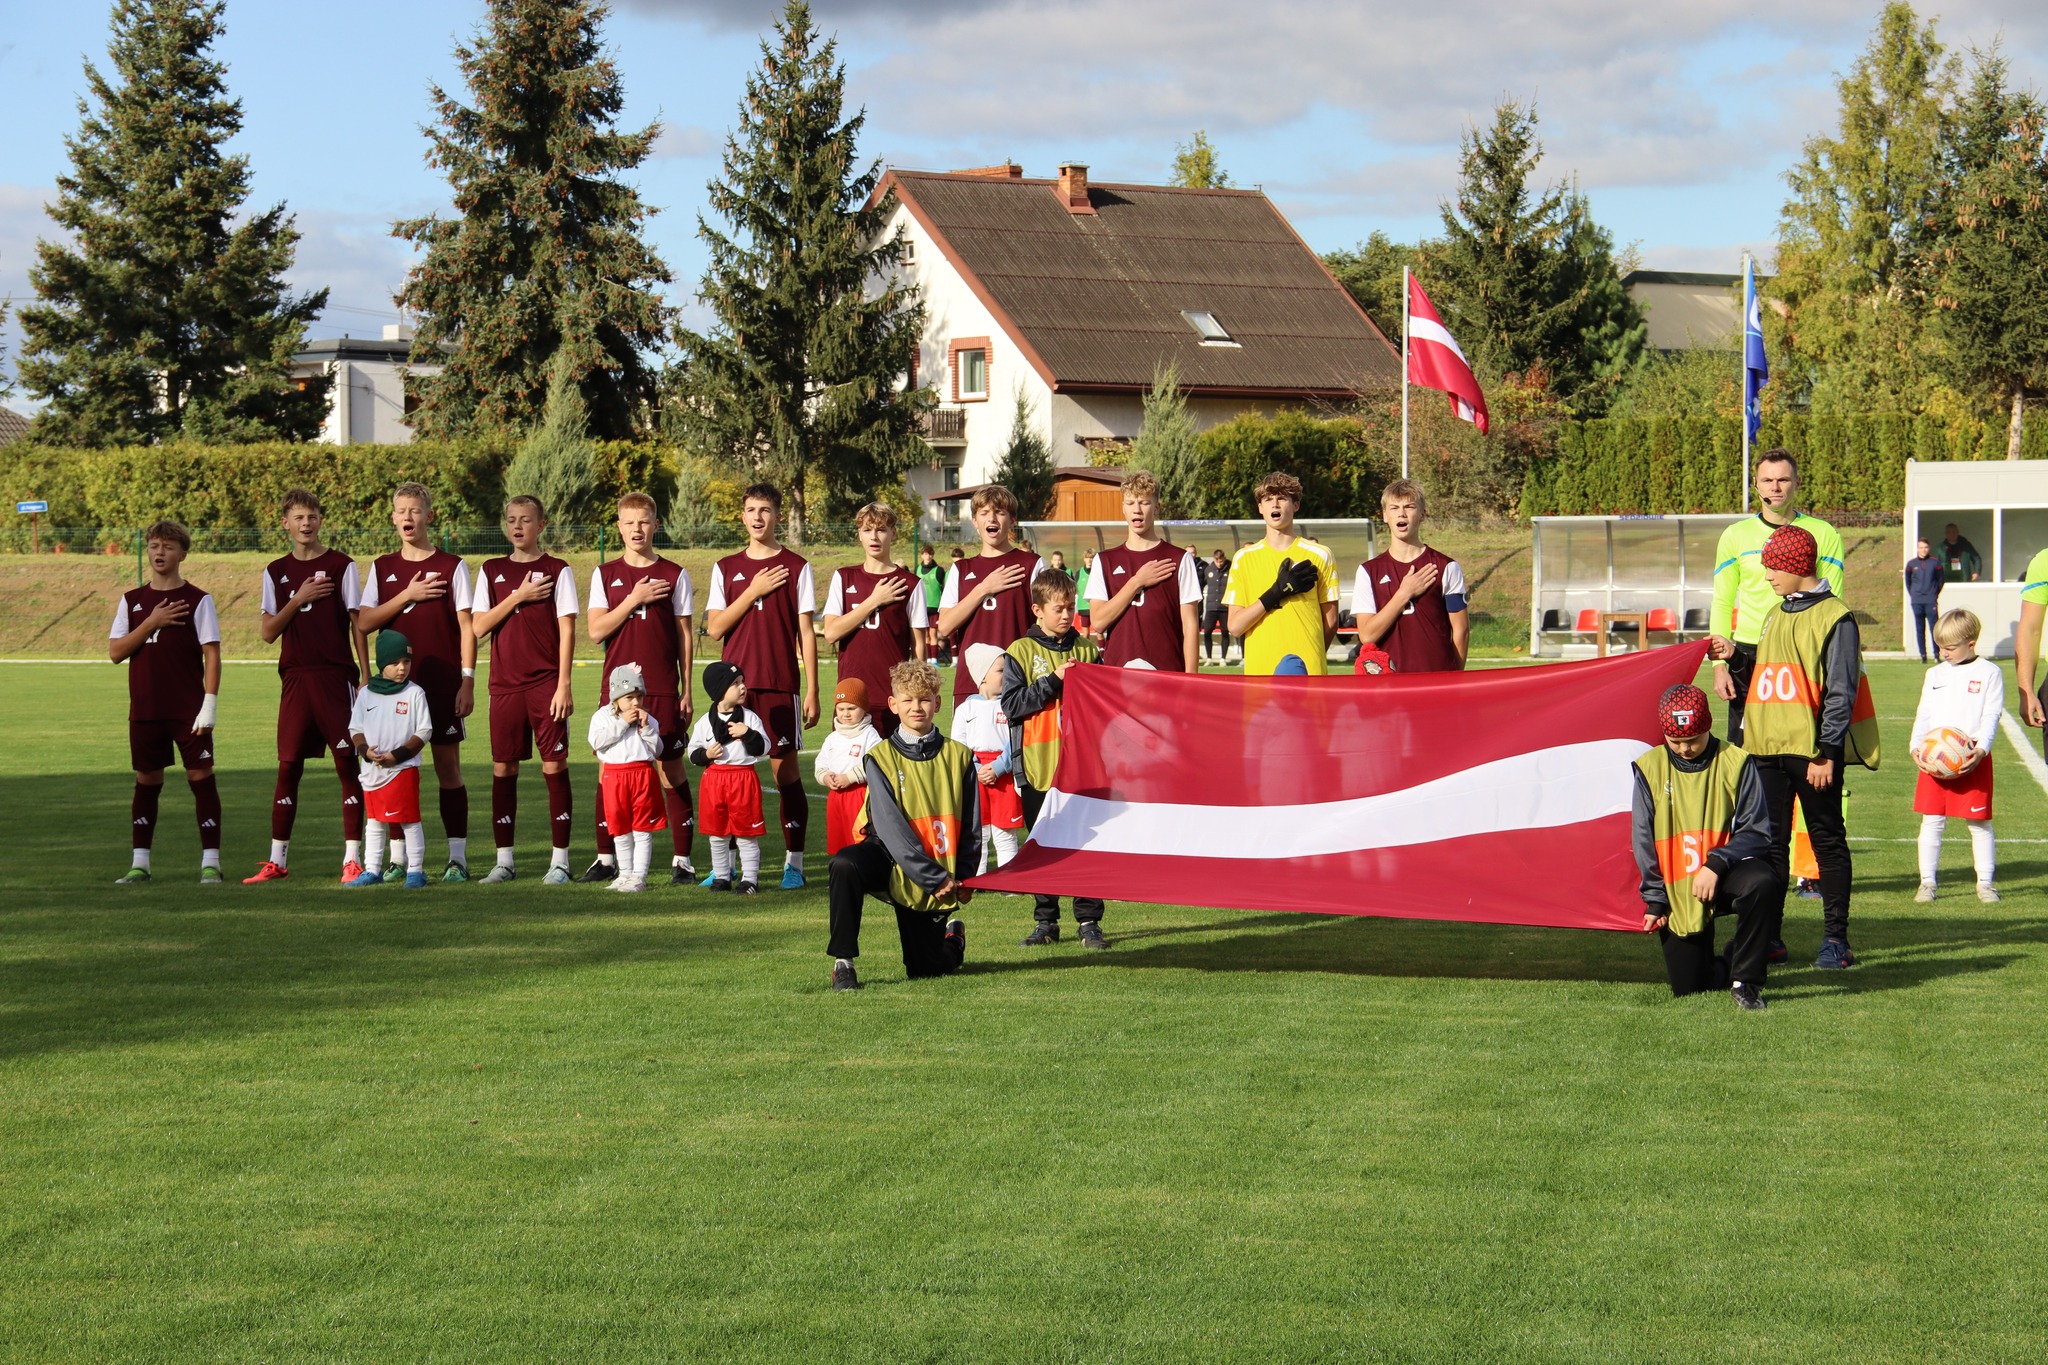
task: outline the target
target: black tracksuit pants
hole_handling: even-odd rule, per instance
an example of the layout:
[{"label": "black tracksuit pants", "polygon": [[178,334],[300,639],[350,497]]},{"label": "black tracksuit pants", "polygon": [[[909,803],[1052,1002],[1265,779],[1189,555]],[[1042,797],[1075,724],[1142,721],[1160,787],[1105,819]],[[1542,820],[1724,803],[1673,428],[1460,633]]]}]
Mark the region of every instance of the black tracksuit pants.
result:
[{"label": "black tracksuit pants", "polygon": [[1727,703],[1727,738],[1729,742],[1741,746],[1743,737],[1743,720],[1747,695],[1755,665],[1757,645],[1739,643],[1734,645],[1735,652],[1727,662],[1730,679],[1736,696]]},{"label": "black tracksuit pants", "polygon": [[[880,840],[871,838],[843,847],[829,862],[829,956],[851,960],[859,957],[859,936],[864,900],[869,895],[888,902],[894,862]],[[894,906],[905,968],[909,978],[936,977],[956,971],[963,961],[963,945],[945,938],[945,912],[920,912]]]},{"label": "black tracksuit pants", "polygon": [[[1018,772],[1016,783],[1026,816],[1027,826],[1035,827],[1044,801],[1044,794],[1029,786]],[[1100,922],[1104,913],[1104,903],[1100,898],[1075,896],[1074,901],[1074,916],[1077,923]],[[1058,897],[1040,894],[1034,897],[1034,920],[1040,923],[1057,924],[1060,917],[1060,905]]]},{"label": "black tracksuit pants", "polygon": [[1825,937],[1847,940],[1853,868],[1844,822],[1843,801],[1844,764],[1836,762],[1834,779],[1826,789],[1816,789],[1807,779],[1808,758],[1795,755],[1776,755],[1755,758],[1776,840],[1770,857],[1781,884],[1788,878],[1795,798],[1803,812],[1818,867]]},{"label": "black tracksuit pants", "polygon": [[[1727,987],[1731,980],[1761,987],[1766,980],[1768,944],[1780,934],[1786,890],[1785,876],[1766,858],[1749,858],[1735,864],[1721,877],[1712,906],[1713,916],[1697,934],[1679,935],[1666,928],[1658,931],[1672,994],[1677,997]],[[1738,921],[1725,966],[1715,952],[1715,919],[1736,916]]]}]

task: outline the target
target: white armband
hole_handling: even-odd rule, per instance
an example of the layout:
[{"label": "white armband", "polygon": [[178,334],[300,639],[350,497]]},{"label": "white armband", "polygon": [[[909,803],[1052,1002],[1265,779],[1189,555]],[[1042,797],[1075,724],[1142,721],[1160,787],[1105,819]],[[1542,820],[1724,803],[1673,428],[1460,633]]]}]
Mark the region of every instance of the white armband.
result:
[{"label": "white armband", "polygon": [[472,667],[463,667],[461,670],[461,676],[465,679],[473,679],[475,675],[475,669]]},{"label": "white armband", "polygon": [[196,732],[206,731],[215,728],[217,713],[217,694],[207,694],[204,698],[200,710],[192,728]]}]

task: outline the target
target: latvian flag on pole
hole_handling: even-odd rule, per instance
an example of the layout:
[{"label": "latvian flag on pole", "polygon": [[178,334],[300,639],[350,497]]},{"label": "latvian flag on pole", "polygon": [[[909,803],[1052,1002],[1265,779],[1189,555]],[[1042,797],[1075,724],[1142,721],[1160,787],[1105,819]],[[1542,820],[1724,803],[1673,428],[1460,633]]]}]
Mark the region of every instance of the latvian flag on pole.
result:
[{"label": "latvian flag on pole", "polygon": [[1556,666],[1410,676],[1234,679],[1081,665],[1066,676],[1060,762],[1038,824],[1011,864],[968,881],[975,888],[1185,905],[1640,931],[1643,913],[1629,835],[1633,760],[1659,741],[1656,703],[1666,687],[1694,678],[1707,648],[1703,642]]},{"label": "latvian flag on pole", "polygon": [[1481,433],[1488,432],[1489,420],[1483,393],[1457,342],[1447,330],[1417,279],[1408,278],[1409,336],[1408,380],[1415,385],[1446,392],[1455,415],[1474,424]]}]

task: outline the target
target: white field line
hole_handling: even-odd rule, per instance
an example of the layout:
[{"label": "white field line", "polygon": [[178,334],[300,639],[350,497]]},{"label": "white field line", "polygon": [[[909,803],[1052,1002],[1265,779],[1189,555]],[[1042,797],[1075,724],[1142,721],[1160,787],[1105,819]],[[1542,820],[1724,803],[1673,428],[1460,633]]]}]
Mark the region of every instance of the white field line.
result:
[{"label": "white field line", "polygon": [[2035,749],[2027,731],[2014,717],[2010,710],[2001,712],[2000,723],[2004,735],[2016,750],[2022,764],[2044,793],[2048,795],[2048,763],[2044,763],[2041,753]]}]

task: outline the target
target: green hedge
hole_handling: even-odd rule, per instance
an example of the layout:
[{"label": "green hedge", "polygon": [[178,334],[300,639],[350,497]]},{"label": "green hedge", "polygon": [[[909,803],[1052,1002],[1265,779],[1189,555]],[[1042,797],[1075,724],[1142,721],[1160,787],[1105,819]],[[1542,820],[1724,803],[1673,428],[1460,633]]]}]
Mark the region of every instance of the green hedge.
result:
[{"label": "green hedge", "polygon": [[[1565,424],[1558,431],[1555,455],[1534,467],[1524,482],[1522,515],[1621,514],[1736,511],[1741,507],[1744,480],[1739,419],[1620,418]],[[1803,505],[1849,522],[1895,520],[1903,505],[1904,462],[1909,458],[1925,462],[2003,459],[2008,428],[2004,422],[1948,421],[1922,416],[1831,417],[1790,414],[1765,418],[1755,446],[1757,450],[1782,446],[1800,458]],[[2048,423],[2036,422],[2023,429],[2021,458],[2048,459]]]}]

